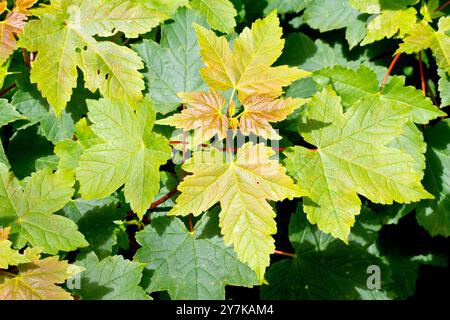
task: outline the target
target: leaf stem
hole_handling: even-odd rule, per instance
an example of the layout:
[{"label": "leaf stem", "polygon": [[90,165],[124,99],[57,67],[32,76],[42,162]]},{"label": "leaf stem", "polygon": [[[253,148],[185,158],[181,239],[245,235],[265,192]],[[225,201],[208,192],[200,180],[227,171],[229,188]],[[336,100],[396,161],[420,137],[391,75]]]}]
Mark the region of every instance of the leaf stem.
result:
[{"label": "leaf stem", "polygon": [[285,252],[280,250],[276,250],[275,249],[274,254],[286,256],[291,257],[296,257],[296,254]]},{"label": "leaf stem", "polygon": [[380,87],[380,91],[384,91],[383,90],[386,84],[390,74],[392,71],[395,65],[400,57],[401,53],[397,53],[393,59],[388,69],[382,82]]},{"label": "leaf stem", "polygon": [[13,278],[17,276],[18,275],[2,270],[0,270],[0,275],[2,274],[8,277]]},{"label": "leaf stem", "polygon": [[421,86],[424,96],[426,96],[426,83],[424,73],[423,63],[422,60],[422,51],[419,51],[418,55],[419,61],[419,66],[421,82]]},{"label": "leaf stem", "polygon": [[176,186],[175,188],[171,190],[171,191],[160,198],[154,202],[153,202],[149,208],[150,210],[153,209],[154,209],[169,199],[174,195],[176,194],[178,190]]},{"label": "leaf stem", "polygon": [[0,93],[0,97],[4,96],[6,94],[17,86],[16,83],[14,83],[8,87]]},{"label": "leaf stem", "polygon": [[450,5],[450,1],[448,1],[442,5],[435,10],[434,12],[437,12],[442,10],[449,5]]}]

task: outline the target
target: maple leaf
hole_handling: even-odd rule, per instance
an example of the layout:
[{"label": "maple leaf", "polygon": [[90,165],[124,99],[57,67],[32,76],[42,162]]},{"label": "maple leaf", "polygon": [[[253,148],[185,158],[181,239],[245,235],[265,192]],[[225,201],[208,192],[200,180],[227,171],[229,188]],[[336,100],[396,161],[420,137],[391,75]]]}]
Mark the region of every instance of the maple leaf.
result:
[{"label": "maple leaf", "polygon": [[378,15],[367,24],[367,34],[360,45],[364,45],[387,38],[391,38],[394,36],[401,38],[415,28],[417,17],[416,18],[417,11],[412,7],[407,7],[418,2],[418,0],[386,1],[376,0],[366,1],[350,0],[350,4],[359,10],[365,12],[372,14],[376,14]]},{"label": "maple leaf", "polygon": [[16,38],[22,31],[26,23],[27,18],[25,14],[16,11],[12,11],[7,15],[5,20],[0,22],[0,65],[10,56],[17,46],[17,42]]},{"label": "maple leaf", "polygon": [[77,81],[77,66],[81,69],[84,75],[86,87],[94,93],[98,88],[106,98],[117,99],[135,105],[142,99],[142,91],[144,87],[142,76],[138,71],[144,67],[142,62],[135,52],[129,49],[107,41],[98,42],[93,36],[107,37],[112,36],[120,31],[130,38],[135,38],[157,26],[164,16],[134,1],[110,0],[98,0],[88,1],[72,0],[67,3],[61,4],[57,1],[53,1],[52,5],[33,12],[41,19],[30,21],[24,29],[19,40],[19,46],[38,53],[31,69],[31,81],[37,84],[40,91],[53,107],[57,115],[62,112],[70,98]]},{"label": "maple leaf", "polygon": [[15,0],[15,6],[13,10],[16,11],[17,11],[23,14],[28,14],[29,12],[28,10],[39,0]]},{"label": "maple leaf", "polygon": [[[329,235],[322,232],[308,222],[300,204],[292,215],[289,227],[289,239],[297,254],[292,258],[284,259],[271,265],[267,272],[268,286],[261,286],[261,299],[312,300],[322,299],[339,300],[347,299],[352,300],[383,300],[392,298],[392,294],[387,292],[391,281],[391,273],[387,264],[376,250],[371,250],[378,237],[378,232],[382,226],[378,219],[378,215],[364,207],[358,220],[359,224],[354,227],[349,237],[349,246],[343,243]],[[367,271],[370,265],[375,265],[379,267],[383,275],[379,288],[375,290],[367,288]]]},{"label": "maple leaf", "polygon": [[66,251],[71,251],[88,245],[82,234],[77,231],[77,227],[71,220],[59,215],[51,214],[62,208],[70,199],[74,191],[72,187],[74,183],[74,178],[61,172],[52,173],[50,169],[44,169],[32,174],[23,190],[18,180],[12,174],[5,165],[0,164],[0,205],[2,209],[0,216],[1,223],[10,222],[12,227],[11,231],[15,236],[15,246],[21,248],[25,246],[27,242],[34,246],[41,247],[44,253],[56,254],[59,250]]},{"label": "maple leaf", "polygon": [[207,93],[203,92],[185,93],[179,94],[183,102],[187,104],[188,108],[177,114],[157,121],[157,124],[168,125],[174,126],[181,129],[188,130],[197,129],[195,132],[194,141],[200,143],[209,139],[217,134],[220,139],[225,139],[229,128],[229,121],[226,115],[222,115],[222,109],[226,103],[225,99],[221,95],[213,91]]},{"label": "maple leaf", "polygon": [[334,89],[342,99],[342,102],[346,105],[351,105],[357,102],[361,98],[369,96],[380,96],[382,101],[392,102],[398,105],[403,105],[411,108],[411,119],[416,123],[425,124],[432,120],[442,116],[446,116],[446,113],[434,106],[430,98],[425,97],[422,91],[410,86],[405,86],[405,77],[399,76],[393,76],[381,92],[379,92],[379,85],[375,72],[364,66],[360,66],[358,70],[354,70],[340,66],[322,69],[314,74],[330,79]]},{"label": "maple leaf", "polygon": [[201,73],[204,80],[212,89],[219,91],[230,89],[237,90],[241,101],[253,94],[263,94],[274,98],[280,96],[283,87],[302,77],[309,75],[311,73],[295,68],[290,68],[286,66],[270,67],[281,54],[285,42],[281,38],[282,32],[276,12],[272,12],[266,18],[255,21],[250,29],[246,27],[234,42],[234,50],[233,54],[225,37],[217,37],[214,32],[203,27],[195,25],[202,56],[207,67],[201,69]]},{"label": "maple leaf", "polygon": [[205,16],[209,24],[212,28],[225,33],[232,33],[236,25],[235,17],[237,16],[237,12],[232,3],[228,0],[193,0],[189,3],[193,8],[197,10]]},{"label": "maple leaf", "polygon": [[4,99],[0,99],[0,127],[1,127],[9,123],[18,120],[22,120],[26,118],[20,114],[8,101]]},{"label": "maple leaf", "polygon": [[427,151],[426,155],[427,163],[423,183],[436,198],[433,200],[425,200],[420,203],[416,209],[417,215],[417,220],[432,236],[441,235],[446,237],[450,236],[450,177],[450,144],[447,139],[442,140],[442,137],[448,137],[450,133],[450,121],[445,119],[434,126],[425,130],[425,134],[427,145]]},{"label": "maple leaf", "polygon": [[300,190],[285,173],[285,169],[275,160],[269,159],[274,153],[272,149],[261,144],[255,145],[247,143],[238,150],[235,160],[228,163],[223,161],[224,153],[214,150],[194,153],[194,157],[190,159],[182,166],[184,170],[193,174],[185,178],[178,189],[181,193],[169,215],[187,215],[192,213],[196,216],[207,210],[217,202],[221,203],[220,221],[221,231],[224,236],[224,240],[227,245],[233,245],[239,259],[248,264],[256,273],[261,283],[264,278],[264,272],[270,261],[270,256],[274,251],[274,241],[271,235],[276,233],[275,213],[266,200],[280,201],[286,198],[290,199],[300,196]]},{"label": "maple leaf", "polygon": [[239,127],[242,133],[246,135],[253,133],[262,137],[265,139],[281,139],[282,137],[277,134],[270,124],[270,122],[278,122],[283,120],[296,109],[305,103],[308,100],[297,98],[277,99],[275,100],[266,96],[256,95],[248,98],[243,102],[244,110],[239,119]]},{"label": "maple leaf", "polygon": [[288,149],[286,163],[288,171],[305,190],[304,208],[310,222],[318,225],[319,229],[347,242],[349,233],[360,210],[361,202],[357,194],[359,193],[375,203],[392,204],[393,202],[408,203],[433,198],[420,184],[422,173],[415,170],[417,164],[410,155],[397,149],[385,146],[402,133],[402,128],[409,118],[410,108],[370,96],[359,100],[343,113],[340,98],[329,88],[315,95],[307,108],[307,123],[299,125],[299,131],[306,141],[316,146],[317,150],[311,150],[298,146]]},{"label": "maple leaf", "polygon": [[[136,252],[134,260],[147,264],[146,269],[152,273],[148,286],[146,290],[150,292],[167,290],[171,298],[175,300],[188,299],[225,299],[225,285],[236,285],[250,287],[258,283],[254,272],[246,265],[238,260],[232,248],[226,246],[223,240],[219,235],[217,216],[217,210],[213,212],[204,214],[196,224],[194,229],[191,233],[180,219],[163,217],[154,219],[151,225],[146,226],[144,230],[137,233],[136,239],[142,247]],[[180,256],[184,256],[183,263],[180,263]],[[190,252],[189,256],[185,256],[186,252]]]},{"label": "maple leaf", "polygon": [[19,274],[14,277],[7,275],[0,275],[0,300],[73,300],[70,294],[56,284],[64,283],[68,279],[81,272],[84,269],[70,264],[66,261],[59,261],[57,255],[40,260],[39,255],[35,256],[28,247],[23,256],[34,256],[31,262],[18,265]]},{"label": "maple leaf", "polygon": [[450,17],[442,17],[438,23],[438,31],[435,31],[427,22],[423,21],[419,24],[404,38],[397,51],[397,53],[403,52],[409,54],[430,48],[432,51],[438,65],[440,69],[444,70],[448,73],[450,73],[450,37],[448,33],[450,29]]},{"label": "maple leaf", "polygon": [[173,0],[169,1],[165,0],[138,0],[143,3],[148,7],[156,10],[156,11],[171,15],[177,10],[177,8],[188,5],[189,1],[187,0]]},{"label": "maple leaf", "polygon": [[126,200],[130,203],[132,210],[142,218],[158,191],[160,178],[159,167],[164,164],[171,157],[171,150],[167,138],[152,132],[156,116],[149,98],[145,98],[137,107],[136,111],[128,104],[118,101],[111,101],[107,99],[95,100],[88,100],[88,118],[93,123],[92,128],[93,132],[104,141],[89,148],[81,155],[76,173],[76,177],[80,183],[80,193],[84,199],[100,199],[110,195],[120,187],[125,184],[124,191]]},{"label": "maple leaf", "polygon": [[31,262],[28,258],[20,254],[18,251],[11,248],[12,243],[8,240],[9,236],[10,229],[9,227],[4,229],[0,227],[0,269],[8,269],[8,266],[16,266],[22,263]]},{"label": "maple leaf", "polygon": [[165,114],[176,109],[182,103],[177,94],[180,92],[189,92],[205,90],[208,88],[202,80],[199,70],[203,65],[200,54],[196,35],[193,24],[206,25],[205,21],[196,11],[181,7],[173,17],[174,23],[161,25],[161,40],[159,44],[151,40],[145,40],[140,43],[131,46],[139,55],[143,60],[148,70],[143,72],[147,80],[150,94],[155,107],[155,111]]},{"label": "maple leaf", "polygon": [[95,253],[91,252],[82,259],[77,261],[76,264],[82,267],[86,270],[81,276],[80,295],[83,299],[90,300],[149,300],[149,296],[145,293],[144,289],[139,286],[145,264],[133,262],[125,259],[121,255],[108,257],[100,261]]}]

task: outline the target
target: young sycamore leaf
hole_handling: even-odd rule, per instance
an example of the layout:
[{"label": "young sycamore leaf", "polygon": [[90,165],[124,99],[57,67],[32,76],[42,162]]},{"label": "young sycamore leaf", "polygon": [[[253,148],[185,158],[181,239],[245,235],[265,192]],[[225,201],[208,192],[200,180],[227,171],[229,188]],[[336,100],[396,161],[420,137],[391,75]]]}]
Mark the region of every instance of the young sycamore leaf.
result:
[{"label": "young sycamore leaf", "polygon": [[221,231],[226,245],[233,245],[239,260],[247,264],[255,271],[260,282],[263,282],[265,269],[270,264],[270,256],[274,251],[274,240],[271,235],[276,234],[275,212],[266,200],[279,201],[301,196],[300,190],[285,173],[285,169],[275,160],[269,159],[274,153],[272,149],[261,144],[255,145],[247,143],[238,150],[235,159],[228,162],[224,161],[224,154],[216,149],[194,153],[194,157],[190,159],[183,165],[183,169],[193,174],[184,179],[178,189],[181,193],[169,215],[180,215],[185,216],[191,213],[197,216],[210,208],[219,201],[221,205],[220,220]]},{"label": "young sycamore leaf", "polygon": [[31,69],[31,81],[37,84],[40,91],[53,107],[57,115],[61,114],[72,94],[72,89],[77,85],[77,67],[81,69],[84,75],[86,87],[94,93],[98,88],[105,97],[124,101],[134,106],[141,100],[144,82],[138,70],[144,67],[142,62],[135,52],[129,49],[107,41],[98,42],[94,36],[107,37],[112,36],[118,32],[123,32],[127,38],[135,38],[157,26],[162,19],[163,15],[132,0],[94,0],[90,1],[78,0],[70,0],[62,2],[53,0],[51,5],[34,12],[41,19],[31,21],[23,31],[19,40],[19,46],[38,53]]},{"label": "young sycamore leaf", "polygon": [[439,19],[438,26],[438,31],[435,31],[427,22],[423,21],[419,24],[404,38],[397,51],[397,53],[403,52],[409,54],[430,48],[432,51],[437,63],[438,67],[450,74],[450,38],[449,34],[450,28],[450,17],[443,17]]},{"label": "young sycamore leaf", "polygon": [[147,264],[146,269],[152,274],[146,291],[151,292],[167,290],[171,298],[175,300],[188,299],[225,299],[225,286],[230,285],[250,287],[258,284],[255,274],[248,266],[238,260],[232,248],[226,246],[223,240],[219,235],[217,216],[217,209],[213,212],[204,214],[196,224],[194,229],[191,233],[179,218],[173,218],[161,217],[153,219],[151,224],[137,234],[136,239],[142,247],[137,252],[134,259]]},{"label": "young sycamore leaf", "polygon": [[62,288],[56,285],[62,283],[79,273],[84,269],[74,265],[70,265],[67,261],[59,261],[57,256],[53,256],[40,260],[40,255],[36,254],[36,250],[27,248],[23,256],[30,262],[28,263],[21,263],[18,268],[19,272],[17,276],[13,277],[9,275],[0,275],[0,300],[73,300],[72,296]]},{"label": "young sycamore leaf", "polygon": [[411,108],[411,118],[416,123],[425,124],[432,120],[447,114],[434,106],[430,98],[424,96],[422,91],[410,86],[405,86],[405,78],[401,76],[393,76],[381,93],[379,90],[379,85],[375,73],[370,69],[364,66],[360,66],[358,70],[354,70],[340,66],[335,67],[322,69],[314,74],[330,79],[334,89],[342,99],[343,105],[352,105],[362,98],[370,96],[380,96],[381,100],[399,105],[406,106]]},{"label": "young sycamore leaf", "polygon": [[8,240],[9,236],[10,229],[9,227],[4,229],[0,227],[0,269],[8,269],[9,266],[17,266],[18,264],[30,262],[30,260],[25,256],[21,254],[16,250],[11,248],[12,243]]},{"label": "young sycamore leaf", "polygon": [[177,8],[188,5],[189,1],[187,0],[169,0],[171,1],[163,0],[137,0],[140,1],[149,8],[156,10],[156,11],[164,13],[168,15],[172,15],[177,9]]},{"label": "young sycamore leaf", "polygon": [[417,214],[417,220],[432,236],[441,235],[445,237],[450,236],[450,145],[447,139],[442,138],[450,136],[450,121],[445,119],[433,127],[427,129],[425,132],[426,141],[428,146],[426,155],[427,163],[423,185],[435,196],[435,200],[426,200],[421,202],[416,210]]},{"label": "young sycamore leaf", "polygon": [[27,18],[25,14],[16,11],[12,11],[7,15],[5,20],[0,22],[0,64],[1,66],[17,47],[17,43],[16,36],[21,33],[26,23]]},{"label": "young sycamore leaf", "polygon": [[27,242],[36,247],[41,247],[44,253],[55,254],[60,250],[65,251],[71,251],[88,245],[82,234],[77,231],[77,226],[71,220],[59,215],[51,214],[62,208],[71,198],[74,191],[72,187],[74,183],[74,178],[61,170],[53,174],[49,168],[33,173],[23,189],[16,178],[4,165],[0,163],[0,206],[2,210],[0,214],[0,224],[10,223],[15,247],[20,248],[24,247]]},{"label": "young sycamore leaf", "polygon": [[311,73],[295,68],[290,68],[286,66],[270,67],[281,54],[285,42],[281,38],[282,32],[276,12],[274,11],[265,18],[254,22],[251,29],[245,28],[234,42],[234,51],[232,52],[225,36],[217,37],[214,32],[198,25],[195,26],[203,59],[207,67],[201,69],[201,74],[204,80],[213,90],[222,91],[229,89],[237,90],[240,101],[244,101],[248,96],[255,94],[262,94],[274,98],[278,97],[282,92],[282,88],[289,85],[294,81]]},{"label": "young sycamore leaf", "polygon": [[408,8],[408,6],[416,4],[419,0],[372,0],[368,1],[354,0],[349,0],[351,5],[362,12],[365,12],[371,14],[377,14],[374,18],[370,20],[367,26],[367,34],[360,45],[369,44],[384,39],[382,38],[403,37],[416,27],[417,16],[416,18],[417,11],[412,7]]},{"label": "young sycamore leaf", "polygon": [[237,16],[237,12],[233,5],[233,3],[228,0],[191,0],[190,4],[194,9],[198,10],[201,14],[205,16],[209,24],[213,29],[226,33],[233,33],[236,25],[235,17]]},{"label": "young sycamore leaf", "polygon": [[209,92],[180,93],[179,95],[187,106],[182,112],[166,118],[157,121],[157,124],[170,125],[183,130],[195,130],[193,141],[198,144],[208,140],[217,134],[220,140],[226,138],[228,129],[235,129],[239,128],[244,135],[249,135],[253,133],[267,139],[282,139],[271,126],[269,122],[278,122],[283,120],[296,109],[305,103],[305,99],[295,99],[291,98],[283,99],[274,99],[269,96],[261,95],[249,96],[243,103],[244,109],[242,113],[235,117],[228,114],[223,114],[223,108],[227,104],[223,96],[214,91]]},{"label": "young sycamore leaf", "polygon": [[0,127],[17,120],[22,120],[26,118],[20,114],[13,105],[12,105],[5,99],[0,99]]},{"label": "young sycamore leaf", "polygon": [[158,191],[160,176],[159,167],[167,162],[171,155],[171,150],[167,138],[152,132],[155,119],[155,113],[151,102],[147,97],[137,106],[136,111],[129,105],[123,102],[113,101],[107,99],[95,100],[88,100],[88,118],[93,123],[91,127],[94,133],[105,142],[93,145],[82,154],[79,160],[79,166],[76,170],[76,176],[80,184],[80,193],[84,199],[100,199],[110,195],[124,184],[124,192],[126,201],[130,204],[132,210],[137,213],[141,219],[144,215]]},{"label": "young sycamore leaf", "polygon": [[295,178],[299,185],[305,189],[304,208],[310,222],[318,225],[319,229],[347,242],[350,231],[360,210],[361,204],[358,193],[376,203],[391,204],[395,201],[401,203],[413,202],[426,198],[434,198],[420,184],[422,173],[415,170],[417,164],[410,155],[397,149],[385,146],[401,134],[403,126],[409,119],[410,107],[381,100],[381,98],[371,96],[361,99],[343,112],[340,98],[329,87],[314,96],[307,108],[307,122],[299,125],[299,132],[307,142],[316,146],[316,151],[297,146],[286,152],[287,157],[286,162],[288,172]]},{"label": "young sycamore leaf", "polygon": [[193,24],[206,25],[206,22],[199,15],[196,11],[181,7],[173,17],[174,23],[164,24],[161,28],[161,43],[159,44],[151,40],[145,40],[141,43],[131,46],[139,55],[143,60],[148,70],[144,72],[148,84],[149,92],[155,107],[155,111],[164,114],[173,111],[181,104],[181,100],[176,94],[180,92],[190,92],[207,89],[200,75],[199,69],[203,66],[197,41],[197,37],[194,29]]},{"label": "young sycamore leaf", "polygon": [[142,272],[145,265],[130,261],[125,259],[119,255],[108,257],[100,261],[94,252],[90,252],[82,260],[78,260],[76,264],[82,267],[86,270],[81,276],[80,293],[81,299],[92,300],[149,300],[149,296],[145,293],[144,289],[139,286],[142,276]]}]

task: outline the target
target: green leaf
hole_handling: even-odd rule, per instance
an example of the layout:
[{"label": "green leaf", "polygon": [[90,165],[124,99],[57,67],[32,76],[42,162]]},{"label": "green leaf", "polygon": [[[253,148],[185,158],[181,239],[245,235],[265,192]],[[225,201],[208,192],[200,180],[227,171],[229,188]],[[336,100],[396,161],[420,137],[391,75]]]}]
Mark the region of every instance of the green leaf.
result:
[{"label": "green leaf", "polygon": [[[380,227],[371,220],[376,220],[376,215],[366,208],[359,219],[366,221],[353,230],[349,237],[349,246],[344,244],[323,233],[315,226],[309,224],[300,206],[292,217],[289,227],[289,236],[296,252],[296,257],[285,259],[272,265],[267,272],[267,279],[270,285],[261,287],[261,299],[315,299],[367,299],[374,300],[390,298],[385,289],[390,279],[389,270],[383,261],[373,252],[372,245],[376,239],[377,233]],[[375,265],[381,269],[381,290],[367,288],[367,281],[369,276],[368,267]]]},{"label": "green leaf", "polygon": [[346,38],[350,46],[350,49],[357,45],[362,40],[366,34],[366,18],[348,4],[347,0],[313,0],[306,3],[308,4],[303,16],[304,21],[314,29],[318,29],[322,32],[344,28],[346,28]]},{"label": "green leaf", "polygon": [[64,215],[74,221],[89,243],[89,248],[95,252],[97,256],[101,259],[113,254],[117,254],[117,235],[119,228],[113,221],[120,221],[126,217],[126,211],[118,207],[119,202],[116,197],[111,196],[100,200],[87,200],[77,199],[70,202],[63,209]]},{"label": "green leaf", "polygon": [[12,243],[8,240],[2,239],[0,239],[0,269],[8,269],[9,266],[17,266],[18,264],[30,262],[28,258],[20,254],[18,251],[11,248]]},{"label": "green leaf", "polygon": [[25,246],[27,242],[34,246],[42,248],[43,252],[55,255],[59,251],[71,251],[88,245],[82,234],[77,231],[77,226],[71,220],[61,216],[51,214],[62,208],[70,199],[73,193],[72,187],[74,183],[73,177],[59,171],[52,173],[50,169],[42,170],[32,174],[23,190],[18,181],[6,167],[0,164],[0,174],[1,178],[0,189],[0,205],[3,209],[0,215],[0,222],[3,226],[8,222],[12,224],[11,235],[16,247],[21,248]]},{"label": "green leaf", "polygon": [[237,12],[233,5],[233,3],[228,0],[191,0],[190,4],[194,9],[198,10],[201,14],[205,16],[209,24],[213,29],[226,33],[233,33],[236,25],[235,17],[237,16]]},{"label": "green leaf", "polygon": [[206,25],[205,21],[194,11],[182,7],[173,18],[175,22],[170,24],[166,24],[161,27],[161,43],[159,44],[150,40],[145,40],[141,43],[131,46],[139,55],[143,60],[148,70],[144,74],[147,80],[151,97],[155,107],[155,111],[164,114],[173,111],[181,104],[181,99],[176,95],[180,92],[189,92],[206,90],[206,86],[203,82],[199,70],[203,65],[201,59],[196,34],[192,24]]},{"label": "green leaf", "polygon": [[267,6],[264,10],[264,14],[267,15],[274,10],[277,10],[279,14],[283,14],[295,12],[296,14],[305,8],[309,0],[291,0],[287,1],[283,0],[269,0],[266,2],[268,2]]},{"label": "green leaf", "polygon": [[4,99],[0,99],[0,127],[1,127],[11,122],[18,120],[23,120],[24,118],[8,101]]},{"label": "green leaf", "polygon": [[79,166],[76,170],[76,176],[80,183],[80,193],[84,199],[100,199],[110,195],[124,184],[125,199],[130,203],[132,210],[142,218],[158,191],[160,178],[159,167],[167,162],[171,155],[171,150],[167,139],[151,131],[155,120],[155,113],[151,102],[147,97],[137,108],[136,112],[128,105],[122,102],[105,99],[88,101],[89,119],[93,124],[92,129],[96,135],[103,139],[104,143],[93,145],[82,154],[79,161]]},{"label": "green leaf", "polygon": [[171,218],[161,217],[153,219],[151,225],[146,226],[144,230],[138,233],[136,239],[142,247],[137,252],[134,259],[147,264],[146,268],[150,275],[150,281],[146,291],[151,292],[167,290],[171,298],[175,300],[188,299],[225,299],[225,286],[230,285],[250,287],[258,283],[254,272],[246,265],[240,262],[232,248],[225,246],[223,239],[219,236],[217,210],[211,213],[203,215],[201,219],[195,226],[193,232],[189,232],[182,221],[177,218]]},{"label": "green leaf", "polygon": [[38,14],[39,20],[31,20],[24,29],[19,40],[19,46],[38,53],[31,70],[31,81],[37,84],[42,94],[49,102],[59,116],[64,109],[72,94],[72,90],[77,84],[77,66],[81,69],[84,75],[86,87],[94,93],[98,88],[106,98],[117,99],[135,105],[141,100],[144,87],[142,76],[138,70],[143,68],[143,63],[135,53],[129,49],[107,41],[98,42],[94,36],[109,37],[120,31],[130,38],[135,38],[157,26],[164,16],[132,0],[99,0],[87,1],[75,0],[63,3],[53,0],[51,5]]},{"label": "green leaf", "polygon": [[403,52],[409,54],[430,48],[432,51],[439,68],[450,74],[450,37],[448,33],[450,29],[450,17],[442,17],[438,23],[438,31],[435,31],[428,23],[424,22],[417,24],[413,30],[405,37],[403,43],[401,43],[397,52],[398,53]]},{"label": "green leaf", "polygon": [[403,37],[414,29],[416,24],[417,18],[416,16],[417,12],[413,7],[407,8],[407,5],[412,1],[402,1],[395,3],[395,1],[377,1],[382,5],[373,5],[369,4],[364,11],[371,13],[377,13],[378,15],[369,22],[367,26],[368,29],[366,37],[362,41],[361,45],[369,44],[384,39],[382,38]]},{"label": "green leaf", "polygon": [[450,75],[443,70],[442,69],[438,69],[438,74],[440,77],[438,84],[439,94],[440,92],[441,104],[441,108],[445,107],[450,105]]},{"label": "green leaf", "polygon": [[440,235],[450,237],[450,146],[448,138],[450,133],[450,121],[446,119],[425,131],[425,136],[428,147],[426,154],[426,160],[427,164],[423,184],[435,197],[435,199],[421,202],[417,209],[417,221],[433,236]]},{"label": "green leaf", "polygon": [[260,282],[264,282],[264,273],[266,268],[270,263],[270,256],[275,250],[273,236],[276,232],[275,211],[265,200],[279,201],[301,196],[301,191],[290,177],[286,175],[285,170],[276,159],[271,158],[274,154],[273,150],[261,143],[256,145],[249,142],[238,149],[235,159],[225,159],[225,154],[215,149],[197,152],[181,167],[186,171],[194,174],[184,178],[178,189],[181,193],[169,215],[178,215],[185,216],[192,213],[197,216],[209,209],[219,201],[221,206],[220,219],[221,232],[224,236],[225,244],[233,245],[239,259],[249,265],[255,271]]},{"label": "green leaf", "polygon": [[19,112],[23,114],[23,118],[31,121],[26,125],[28,126],[40,123],[39,130],[47,139],[53,143],[72,137],[74,130],[74,122],[72,119],[70,114],[65,111],[62,112],[59,118],[51,111],[48,103],[38,96],[38,92],[26,92],[19,89],[14,95],[12,99],[12,104],[16,107]]},{"label": "green leaf", "polygon": [[189,1],[187,0],[169,0],[171,1],[163,0],[139,0],[141,1],[148,7],[167,14],[171,15],[175,12],[177,8],[187,5],[188,5]]},{"label": "green leaf", "polygon": [[142,272],[145,264],[141,264],[127,260],[119,255],[106,258],[100,261],[95,253],[91,252],[81,259],[77,260],[76,264],[85,268],[86,270],[81,277],[81,286],[80,295],[83,299],[90,300],[149,300],[149,296],[145,292],[139,285],[142,277]]},{"label": "green leaf", "polygon": [[288,171],[307,193],[303,203],[309,221],[313,224],[317,223],[320,230],[346,242],[352,226],[360,210],[361,202],[357,195],[359,193],[373,202],[390,204],[394,201],[401,203],[414,202],[424,198],[433,198],[419,183],[423,173],[416,170],[416,162],[409,154],[387,146],[393,139],[401,134],[404,125],[408,120],[410,111],[409,107],[382,100],[376,96],[370,96],[359,100],[343,113],[340,98],[330,89],[325,89],[320,93],[315,95],[307,106],[307,122],[299,124],[299,132],[308,143],[315,145],[317,149],[311,150],[298,146],[288,149],[286,163]]},{"label": "green leaf", "polygon": [[336,67],[319,70],[316,74],[330,79],[333,86],[345,105],[351,105],[357,102],[360,98],[371,96],[380,96],[382,101],[393,103],[411,108],[411,116],[413,121],[421,124],[425,124],[434,119],[441,116],[447,115],[432,104],[431,99],[424,97],[422,91],[410,86],[405,86],[405,77],[399,76],[393,76],[380,95],[376,75],[373,71],[364,66],[360,66],[358,70],[353,70],[340,66],[334,66]]}]

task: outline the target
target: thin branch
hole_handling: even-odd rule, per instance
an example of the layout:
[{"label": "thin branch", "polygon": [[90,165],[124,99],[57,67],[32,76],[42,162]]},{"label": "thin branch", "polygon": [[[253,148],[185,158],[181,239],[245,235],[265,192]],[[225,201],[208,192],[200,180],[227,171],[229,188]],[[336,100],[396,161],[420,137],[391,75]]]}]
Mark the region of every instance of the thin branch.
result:
[{"label": "thin branch", "polygon": [[291,257],[296,257],[296,254],[285,252],[280,250],[276,250],[275,249],[274,254],[286,256]]},{"label": "thin branch", "polygon": [[178,190],[177,191],[177,187],[176,187],[170,191],[170,192],[166,194],[162,197],[154,202],[153,202],[149,208],[150,210],[155,208],[162,204],[176,194]]},{"label": "thin branch", "polygon": [[426,83],[424,73],[424,71],[422,59],[422,51],[419,51],[418,57],[419,59],[419,66],[421,82],[421,86],[424,96],[426,96]]},{"label": "thin branch", "polygon": [[8,87],[0,93],[0,97],[2,97],[17,86],[16,83],[14,83]]},{"label": "thin branch", "polygon": [[435,10],[434,12],[442,11],[443,9],[449,5],[450,5],[450,1],[448,1],[442,5]]},{"label": "thin branch", "polygon": [[435,95],[431,89],[431,88],[428,82],[426,84],[428,92],[434,104],[435,105],[439,107],[439,103]]},{"label": "thin branch", "polygon": [[380,87],[380,91],[382,91],[384,88],[386,84],[390,74],[392,71],[395,65],[400,57],[401,53],[397,53],[399,54],[396,54],[391,63],[387,71],[383,80]]}]

